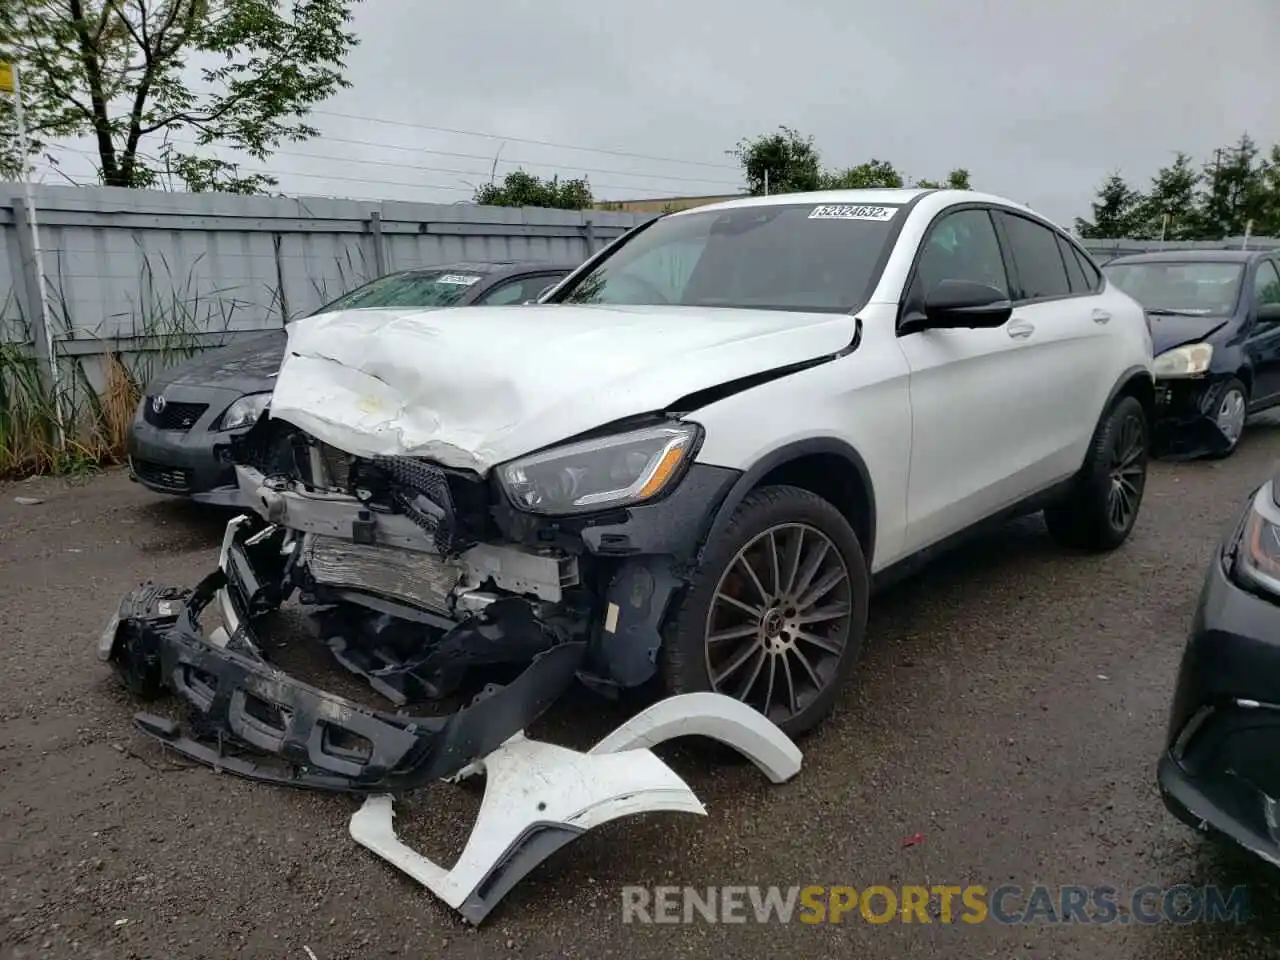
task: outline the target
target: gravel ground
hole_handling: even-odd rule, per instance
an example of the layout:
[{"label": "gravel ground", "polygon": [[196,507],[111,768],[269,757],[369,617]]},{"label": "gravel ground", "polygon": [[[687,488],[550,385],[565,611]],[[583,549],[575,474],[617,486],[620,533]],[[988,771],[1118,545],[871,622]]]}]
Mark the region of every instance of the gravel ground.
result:
[{"label": "gravel ground", "polygon": [[[91,652],[94,637],[120,594],[148,577],[190,584],[211,567],[224,516],[150,495],[115,471],[80,484],[43,480],[0,486],[0,626],[9,642],[0,691],[0,956],[125,958],[306,957],[321,959],[391,957],[755,957],[792,949],[809,956],[1166,959],[1280,956],[1280,922],[1015,926],[899,923],[623,925],[619,889],[626,884],[741,885],[1107,884],[1126,892],[1145,884],[1249,884],[1254,915],[1280,917],[1280,886],[1272,869],[1200,839],[1166,815],[1152,782],[1180,650],[1210,551],[1280,450],[1280,426],[1259,423],[1227,462],[1154,465],[1138,529],[1124,549],[1103,558],[1068,555],[1051,544],[1038,519],[1022,521],[968,547],[879,599],[862,670],[828,723],[802,742],[806,767],[791,784],[769,787],[752,767],[690,744],[660,750],[707,804],[708,818],[661,815],[607,825],[561,851],[513,891],[480,931],[472,929],[345,834],[356,800],[271,788],[176,765],[130,731],[133,705]],[[400,805],[397,827],[431,856],[456,851],[478,801],[473,793],[440,784]],[[557,707],[540,732],[582,745],[609,729],[621,714],[582,694]]]}]

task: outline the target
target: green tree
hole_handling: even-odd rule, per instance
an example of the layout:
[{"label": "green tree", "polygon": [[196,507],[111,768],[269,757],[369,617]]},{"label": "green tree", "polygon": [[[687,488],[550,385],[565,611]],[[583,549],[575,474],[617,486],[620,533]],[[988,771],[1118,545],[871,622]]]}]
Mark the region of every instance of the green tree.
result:
[{"label": "green tree", "polygon": [[874,158],[866,162],[840,171],[824,173],[821,179],[821,189],[828,189],[900,188],[904,185],[904,178],[891,163]]},{"label": "green tree", "polygon": [[964,168],[956,168],[951,171],[945,181],[938,181],[925,179],[917,181],[916,186],[921,188],[942,189],[971,190],[970,172]]},{"label": "green tree", "polygon": [[[0,0],[0,58],[9,58],[21,67],[24,105],[33,154],[43,151],[51,139],[84,135],[93,138],[101,183],[115,187],[153,187],[165,173],[180,180],[191,190],[260,191],[277,183],[265,174],[242,175],[233,161],[190,147],[232,148],[262,161],[284,142],[303,142],[319,133],[305,121],[310,109],[350,83],[343,76],[345,57],[359,41],[348,28],[353,0],[79,0]],[[11,103],[5,97],[0,108],[0,164],[10,174],[25,170],[28,158],[18,157]],[[156,140],[154,153],[143,149]]]},{"label": "green tree", "polygon": [[1274,145],[1271,150],[1261,175],[1261,199],[1259,205],[1259,222],[1255,223],[1254,231],[1258,236],[1280,237],[1280,145]]},{"label": "green tree", "polygon": [[572,179],[561,182],[557,175],[549,179],[542,179],[521,169],[508,172],[501,184],[489,183],[483,184],[475,191],[474,202],[478,204],[518,207],[541,207],[576,210],[590,207],[594,199],[587,179]]},{"label": "green tree", "polygon": [[1118,172],[1108,176],[1098,190],[1096,200],[1092,203],[1093,221],[1080,218],[1075,219],[1076,232],[1083,238],[1096,239],[1127,238],[1141,221],[1145,199],[1141,193],[1130,187]]},{"label": "green tree", "polygon": [[1267,195],[1268,177],[1267,164],[1259,159],[1261,150],[1246,132],[1234,146],[1215,151],[1215,162],[1204,166],[1204,189],[1199,212],[1198,232],[1205,240],[1243,235],[1250,220],[1254,221],[1255,233],[1270,205]]},{"label": "green tree", "polygon": [[1131,226],[1132,236],[1139,239],[1153,239],[1163,236],[1169,240],[1182,240],[1195,239],[1198,234],[1197,192],[1202,180],[1200,172],[1193,167],[1191,157],[1186,153],[1178,152],[1172,165],[1161,168],[1152,179],[1150,188],[1141,203],[1137,204]]},{"label": "green tree", "polygon": [[822,184],[820,157],[810,136],[803,136],[787,126],[780,126],[779,132],[741,140],[735,148],[729,152],[742,165],[749,193],[754,195],[785,193],[820,189]]}]

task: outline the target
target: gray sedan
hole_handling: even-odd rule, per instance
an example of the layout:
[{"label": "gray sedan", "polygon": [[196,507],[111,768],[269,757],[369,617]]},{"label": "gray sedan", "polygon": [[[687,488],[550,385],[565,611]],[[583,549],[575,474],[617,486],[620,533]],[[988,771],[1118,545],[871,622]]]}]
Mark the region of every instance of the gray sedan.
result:
[{"label": "gray sedan", "polygon": [[[156,492],[189,497],[200,502],[228,506],[239,506],[230,454],[231,439],[251,427],[267,405],[288,338],[282,329],[201,354],[164,372],[149,384],[132,422],[128,448],[131,478]],[[500,263],[456,263],[393,273],[359,287],[312,313],[387,307],[421,307],[425,309],[477,305],[516,305],[532,300],[575,268],[562,264],[504,262]]]}]

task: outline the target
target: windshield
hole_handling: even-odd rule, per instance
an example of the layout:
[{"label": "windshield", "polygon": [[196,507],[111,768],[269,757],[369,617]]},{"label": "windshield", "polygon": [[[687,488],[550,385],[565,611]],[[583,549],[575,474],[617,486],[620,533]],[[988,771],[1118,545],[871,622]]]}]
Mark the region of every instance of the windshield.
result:
[{"label": "windshield", "polygon": [[767,205],[667,216],[627,241],[591,272],[582,276],[556,298],[558,302],[584,304],[671,305],[827,312],[848,312],[864,303],[900,207],[811,203]]},{"label": "windshield", "polygon": [[1158,313],[1162,311],[1195,315],[1221,315],[1233,313],[1237,301],[1243,273],[1243,264],[1220,262],[1147,262],[1143,263],[1110,264],[1103,267],[1103,273],[1123,291],[1133,297],[1148,311]]},{"label": "windshield", "polygon": [[398,307],[446,307],[455,304],[469,288],[481,280],[482,276],[474,272],[438,270],[423,270],[398,273],[382,277],[353,290],[315,311],[316,314],[348,309]]}]

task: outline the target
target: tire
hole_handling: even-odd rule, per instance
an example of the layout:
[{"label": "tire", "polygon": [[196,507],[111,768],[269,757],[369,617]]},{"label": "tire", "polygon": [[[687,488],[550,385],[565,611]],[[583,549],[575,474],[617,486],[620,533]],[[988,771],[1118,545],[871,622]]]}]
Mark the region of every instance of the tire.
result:
[{"label": "tire", "polygon": [[804,489],[782,485],[759,488],[747,495],[734,511],[722,537],[708,545],[702,561],[665,624],[661,674],[667,695],[704,691],[720,691],[748,703],[793,737],[811,729],[830,713],[837,694],[858,659],[865,634],[870,583],[864,553],[849,522],[831,503]]},{"label": "tire", "polygon": [[[1226,449],[1214,452],[1206,459],[1224,459],[1231,456],[1237,448],[1244,429],[1244,425],[1247,415],[1249,396],[1246,386],[1236,377],[1225,384],[1215,398],[1214,416],[1221,430],[1229,396],[1237,396],[1239,404],[1239,422],[1234,437],[1229,437],[1229,445]],[[1224,430],[1224,435],[1228,432]]]},{"label": "tire", "polygon": [[[1065,546],[1097,552],[1114,550],[1124,543],[1136,522],[1145,488],[1149,455],[1149,434],[1146,414],[1140,402],[1132,396],[1124,396],[1112,407],[1095,431],[1085,462],[1065,500],[1044,510],[1045,522],[1052,537]],[[1120,498],[1122,508],[1117,508],[1116,498]]]}]

